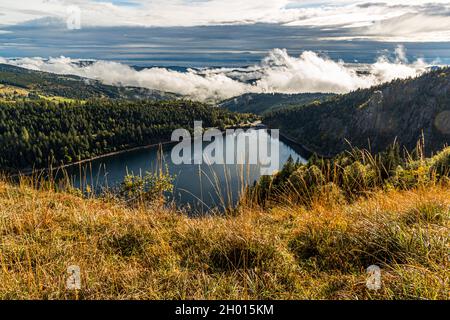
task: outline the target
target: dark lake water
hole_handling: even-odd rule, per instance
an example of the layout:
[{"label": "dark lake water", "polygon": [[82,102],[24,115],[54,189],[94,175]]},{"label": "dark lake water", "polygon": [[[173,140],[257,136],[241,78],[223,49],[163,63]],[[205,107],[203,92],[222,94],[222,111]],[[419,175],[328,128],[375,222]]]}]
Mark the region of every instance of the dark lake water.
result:
[{"label": "dark lake water", "polygon": [[[175,176],[174,183],[174,193],[168,197],[174,201],[178,207],[187,207],[198,212],[202,212],[214,208],[222,208],[236,203],[245,185],[251,185],[261,177],[261,164],[250,164],[249,153],[249,145],[257,143],[256,135],[250,135],[245,146],[240,146],[235,142],[235,159],[240,159],[239,164],[209,164],[205,162],[201,164],[175,164],[170,157],[174,144],[169,144],[127,152],[95,160],[72,167],[68,170],[74,186],[85,190],[86,186],[98,191],[104,188],[114,188],[120,184],[127,172],[138,175],[150,171],[160,170],[162,162],[164,168],[167,167],[170,174]],[[296,161],[305,162],[298,147],[280,139],[279,144],[279,167],[281,168],[290,156]],[[258,130],[258,133],[274,142],[273,137],[265,130]],[[203,142],[203,151],[206,146],[211,142]],[[237,138],[234,133],[231,138],[236,142]]]}]

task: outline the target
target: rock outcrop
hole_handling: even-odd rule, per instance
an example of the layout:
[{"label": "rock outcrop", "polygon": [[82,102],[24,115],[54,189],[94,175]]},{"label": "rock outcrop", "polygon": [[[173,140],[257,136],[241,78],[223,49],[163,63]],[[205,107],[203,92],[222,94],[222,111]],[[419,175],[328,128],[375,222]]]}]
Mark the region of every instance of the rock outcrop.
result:
[{"label": "rock outcrop", "polygon": [[441,149],[450,142],[450,68],[436,70],[413,79],[399,80],[369,89],[359,90],[343,95],[322,103],[273,112],[265,116],[264,122],[272,128],[280,128],[282,133],[294,139],[309,149],[322,155],[331,156],[348,149],[350,145],[365,148],[369,147],[374,152],[382,151],[390,144],[396,141],[409,150],[412,150],[420,139],[425,139],[425,151],[429,154]]}]

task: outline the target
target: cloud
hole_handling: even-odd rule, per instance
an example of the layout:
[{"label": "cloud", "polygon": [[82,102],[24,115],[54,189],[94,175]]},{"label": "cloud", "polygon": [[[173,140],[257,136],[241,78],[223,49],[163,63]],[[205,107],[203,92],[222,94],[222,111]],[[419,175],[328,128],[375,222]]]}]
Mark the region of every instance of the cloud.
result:
[{"label": "cloud", "polygon": [[9,25],[23,23],[30,20],[51,17],[66,21],[69,14],[67,10],[71,4],[81,8],[81,21],[83,27],[128,26],[150,27],[155,26],[163,27],[238,24],[273,23],[291,26],[308,26],[312,28],[331,28],[335,30],[351,30],[351,35],[345,37],[352,39],[361,37],[387,41],[449,41],[450,5],[447,0],[396,0],[387,2],[342,0],[332,1],[286,0],[272,0],[268,1],[252,0],[141,0],[128,1],[108,0],[101,1],[91,0],[32,0],[27,2],[12,0],[1,0],[0,12],[5,13],[0,24]]},{"label": "cloud", "polygon": [[57,0],[32,0],[25,3],[9,0],[2,0],[0,7],[7,14],[7,18],[1,22],[5,24],[15,24],[33,19],[37,19],[49,16],[65,19],[67,15],[67,8],[71,5],[77,6],[81,9],[83,23],[87,26],[192,26],[214,24],[269,22],[278,23],[286,13],[284,9],[290,0],[274,0],[262,2],[258,0],[204,0],[200,1],[186,0],[158,0],[148,1],[138,0],[131,2],[80,0],[75,1]]},{"label": "cloud", "polygon": [[248,93],[278,92],[283,93],[325,92],[344,93],[360,88],[365,88],[398,78],[416,77],[426,71],[427,65],[421,60],[410,63],[406,60],[406,56],[404,47],[398,47],[395,53],[395,57],[390,59],[386,56],[380,56],[374,64],[346,64],[341,61],[334,61],[325,56],[321,56],[311,51],[306,51],[297,57],[290,56],[286,50],[274,49],[258,64],[243,68],[218,68],[188,69],[185,73],[163,68],[149,68],[137,70],[121,63],[105,61],[95,61],[91,64],[80,64],[79,60],[63,57],[46,59],[36,58],[0,59],[0,62],[6,63],[30,69],[61,74],[71,74],[99,80],[107,84],[142,87],[177,93],[202,101],[217,101]]},{"label": "cloud", "polygon": [[302,26],[334,28],[336,30],[346,31],[350,33],[341,36],[337,34],[335,38],[351,40],[363,38],[381,41],[398,42],[415,42],[450,41],[450,3],[446,1],[389,1],[389,3],[377,2],[357,3],[335,7],[331,6],[326,6],[310,9],[303,19],[295,20],[286,24],[290,26]]},{"label": "cloud", "polygon": [[322,92],[345,93],[360,88],[365,88],[398,78],[404,78],[413,77],[419,75],[425,71],[427,66],[423,61],[419,60],[409,65],[405,59],[404,49],[400,46],[396,51],[396,56],[394,61],[390,61],[386,56],[379,57],[375,63],[370,65],[357,65],[359,64],[348,65],[341,61],[336,62],[326,57],[320,56],[311,51],[305,51],[298,58],[289,56],[285,50],[274,49],[263,62],[261,66],[261,78],[256,82],[256,86],[260,90],[267,92],[298,93],[311,92]]},{"label": "cloud", "polygon": [[438,14],[428,15],[424,13],[407,13],[398,17],[376,22],[368,28],[360,30],[360,33],[373,39],[384,41],[400,41],[404,42],[411,41],[421,41],[425,42],[450,40],[450,10],[445,11],[445,9]]}]

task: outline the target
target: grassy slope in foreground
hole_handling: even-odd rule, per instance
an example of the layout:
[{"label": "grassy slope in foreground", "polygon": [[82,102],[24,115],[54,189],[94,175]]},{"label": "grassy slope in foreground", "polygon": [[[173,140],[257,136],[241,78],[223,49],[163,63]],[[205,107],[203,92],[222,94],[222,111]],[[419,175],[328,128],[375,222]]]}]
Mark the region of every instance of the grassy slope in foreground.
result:
[{"label": "grassy slope in foreground", "polygon": [[[197,299],[202,298],[219,299],[371,299],[375,298],[400,299],[449,299],[449,267],[448,263],[450,190],[447,186],[430,186],[409,191],[374,192],[369,198],[346,205],[314,203],[309,210],[301,207],[276,207],[268,211],[244,208],[236,217],[208,217],[191,219],[169,209],[130,209],[115,203],[94,199],[84,199],[65,193],[33,189],[23,183],[18,187],[0,181],[0,231],[2,235],[0,255],[0,299],[56,299],[75,298],[65,290],[66,268],[74,263],[82,269],[82,289],[78,297],[82,299]],[[367,291],[365,269],[374,261],[382,267],[383,287],[379,292]]]}]

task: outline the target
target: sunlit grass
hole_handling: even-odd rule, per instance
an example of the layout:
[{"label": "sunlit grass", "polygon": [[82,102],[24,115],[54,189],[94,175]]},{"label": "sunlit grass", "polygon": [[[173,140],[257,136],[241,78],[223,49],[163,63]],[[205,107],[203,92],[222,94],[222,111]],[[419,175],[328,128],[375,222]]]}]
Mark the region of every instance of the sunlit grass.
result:
[{"label": "sunlit grass", "polygon": [[[363,151],[361,159],[344,167],[339,167],[346,159],[332,166],[298,167],[298,179],[270,196],[267,203],[261,204],[252,192],[247,192],[248,167],[237,167],[241,200],[235,209],[228,206],[233,195],[228,181],[221,190],[218,172],[198,172],[204,183],[215,184],[221,210],[193,216],[169,203],[142,201],[125,201],[109,192],[100,197],[86,191],[73,188],[69,177],[59,180],[38,171],[30,176],[21,176],[14,183],[0,177],[0,298],[7,299],[449,299],[450,285],[450,194],[447,149],[432,158],[418,157],[409,159],[401,170],[395,167],[388,172],[375,157]],[[72,264],[81,268],[82,288],[78,293],[66,290],[67,268]],[[377,292],[366,288],[366,268],[375,264],[382,269],[382,287]],[[159,177],[165,176],[161,161],[159,165]],[[230,172],[224,172],[225,179],[229,179]],[[141,196],[135,199],[155,199]]]},{"label": "sunlit grass", "polygon": [[[447,185],[438,185],[406,191],[377,191],[369,198],[356,201],[349,205],[325,205],[317,201],[309,209],[302,206],[278,206],[266,211],[244,207],[234,216],[208,216],[190,218],[172,209],[140,207],[131,208],[117,202],[99,199],[88,199],[43,188],[37,190],[24,181],[18,187],[5,182],[0,183],[0,231],[2,235],[0,255],[0,297],[19,299],[73,299],[74,294],[65,290],[66,268],[70,265],[80,265],[82,274],[82,290],[77,294],[80,299],[364,299],[380,298],[391,299],[447,299],[449,290],[449,226],[450,190]],[[382,267],[383,287],[377,292],[365,288],[365,270],[371,263]]]}]

